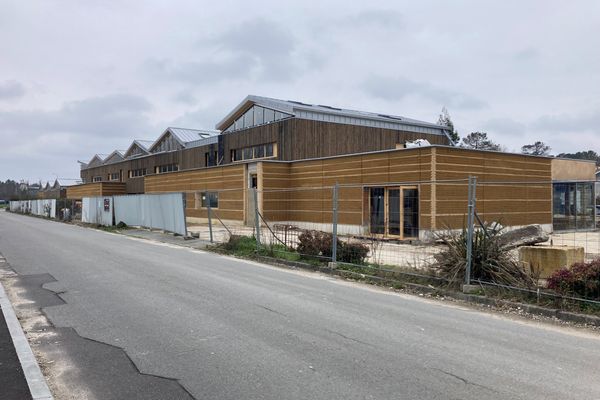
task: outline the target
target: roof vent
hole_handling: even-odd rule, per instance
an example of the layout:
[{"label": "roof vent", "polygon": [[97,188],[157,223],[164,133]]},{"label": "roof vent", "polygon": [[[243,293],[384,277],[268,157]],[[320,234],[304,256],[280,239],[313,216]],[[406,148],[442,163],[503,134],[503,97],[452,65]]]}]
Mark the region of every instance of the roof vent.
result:
[{"label": "roof vent", "polygon": [[326,105],[318,105],[319,107],[326,108],[328,109],[341,111],[343,109],[339,108],[338,108]]},{"label": "roof vent", "polygon": [[310,104],[305,103],[298,101],[288,100],[288,102],[294,103],[296,104],[308,106],[313,106]]}]

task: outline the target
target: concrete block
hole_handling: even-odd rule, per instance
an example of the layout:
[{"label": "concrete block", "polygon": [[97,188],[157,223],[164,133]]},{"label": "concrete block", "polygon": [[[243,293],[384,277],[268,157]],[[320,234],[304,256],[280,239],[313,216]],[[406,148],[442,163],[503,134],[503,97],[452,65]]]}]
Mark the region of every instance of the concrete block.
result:
[{"label": "concrete block", "polygon": [[585,252],[583,247],[569,246],[524,246],[519,248],[519,262],[529,267],[532,272],[539,272],[539,278],[546,279],[550,277],[554,271],[564,268],[569,268],[576,263],[583,262],[585,257]]},{"label": "concrete block", "polygon": [[472,294],[479,293],[480,290],[481,292],[481,286],[479,285],[475,285],[469,284],[471,285],[464,284],[463,283],[462,288],[463,293],[468,294]]}]

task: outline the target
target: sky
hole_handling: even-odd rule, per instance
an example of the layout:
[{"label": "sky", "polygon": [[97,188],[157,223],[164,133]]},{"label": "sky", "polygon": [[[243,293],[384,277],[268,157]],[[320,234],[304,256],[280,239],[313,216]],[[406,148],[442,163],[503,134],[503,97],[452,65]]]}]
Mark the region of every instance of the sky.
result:
[{"label": "sky", "polygon": [[56,177],[68,184],[79,178],[79,160],[88,162],[95,153],[108,154],[116,149],[126,150],[134,139],[154,140],[169,126],[210,129],[248,94],[397,115],[436,123],[441,108],[446,106],[460,135],[481,130],[510,151],[519,151],[521,146],[540,140],[550,145],[553,154],[591,149],[600,153],[600,1],[354,1],[270,1],[44,0],[12,1],[0,0],[0,180],[53,181]]}]

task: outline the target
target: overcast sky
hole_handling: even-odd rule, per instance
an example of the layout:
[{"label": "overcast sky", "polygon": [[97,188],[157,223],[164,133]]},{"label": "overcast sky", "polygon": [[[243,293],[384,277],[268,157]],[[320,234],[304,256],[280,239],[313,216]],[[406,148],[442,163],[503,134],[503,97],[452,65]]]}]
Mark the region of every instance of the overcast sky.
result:
[{"label": "overcast sky", "polygon": [[393,114],[434,122],[443,106],[447,107],[461,136],[478,129],[513,151],[538,139],[547,142],[555,153],[592,149],[600,153],[600,1],[325,1],[222,1],[0,0],[0,179],[48,180],[79,177],[78,160],[88,161],[94,154],[127,148],[133,139],[155,140],[166,127],[212,128],[223,116],[249,94]]}]

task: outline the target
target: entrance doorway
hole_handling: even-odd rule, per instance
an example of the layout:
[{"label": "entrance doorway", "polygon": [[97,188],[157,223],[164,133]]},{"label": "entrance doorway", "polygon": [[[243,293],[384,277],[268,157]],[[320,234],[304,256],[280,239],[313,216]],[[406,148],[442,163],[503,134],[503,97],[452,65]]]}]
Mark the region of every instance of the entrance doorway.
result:
[{"label": "entrance doorway", "polygon": [[418,238],[419,234],[419,204],[418,187],[414,186],[401,186],[399,187],[376,187],[368,188],[369,208],[369,226],[371,234],[380,235],[386,237],[393,237],[401,239]]}]

